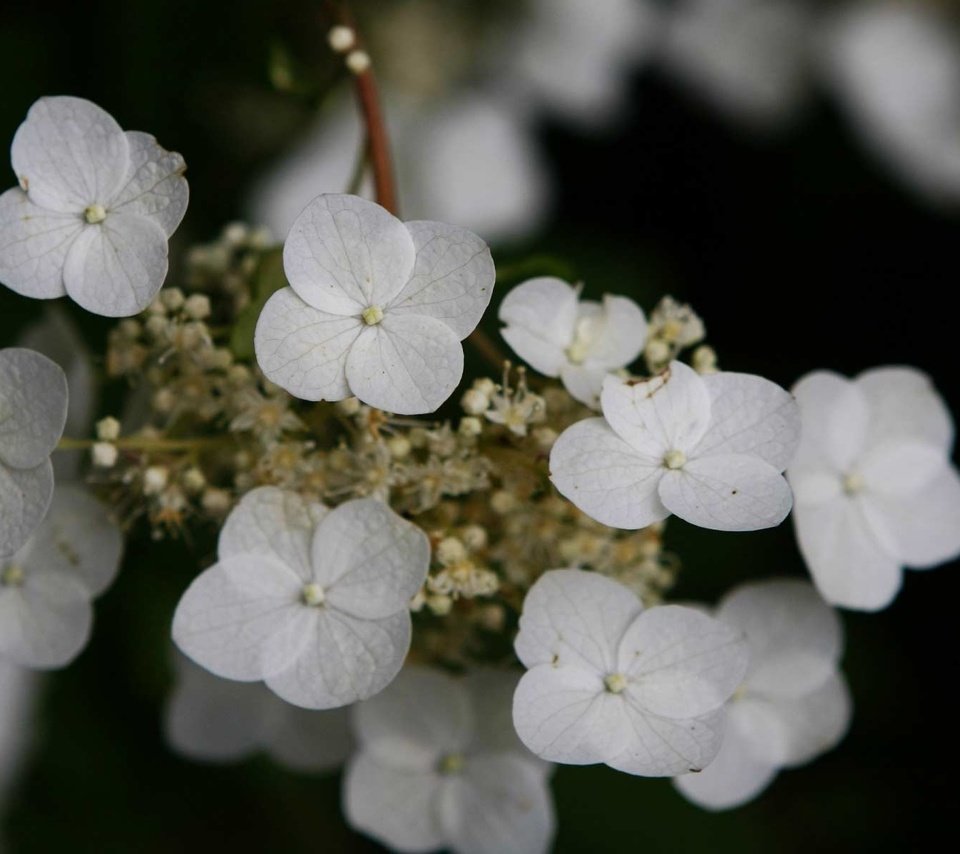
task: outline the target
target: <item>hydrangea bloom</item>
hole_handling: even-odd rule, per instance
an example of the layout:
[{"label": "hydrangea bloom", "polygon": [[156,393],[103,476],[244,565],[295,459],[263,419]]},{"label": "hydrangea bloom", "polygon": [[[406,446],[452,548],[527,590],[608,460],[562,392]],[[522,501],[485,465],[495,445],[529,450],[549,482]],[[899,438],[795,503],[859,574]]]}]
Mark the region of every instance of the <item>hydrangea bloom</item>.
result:
[{"label": "hydrangea bloom", "polygon": [[646,341],[647,321],[642,309],[630,298],[606,295],[602,303],[578,300],[580,289],[554,277],[537,277],[513,288],[500,305],[499,319],[507,324],[500,332],[513,350],[534,369],[549,377],[560,377],[572,397],[593,408],[599,408],[599,396],[605,375],[631,364],[642,352]]},{"label": "hydrangea bloom", "polygon": [[174,750],[192,759],[215,762],[238,761],[262,752],[281,764],[294,770],[315,772],[335,769],[345,761],[353,747],[349,724],[349,712],[345,709],[318,711],[299,708],[283,701],[260,683],[242,683],[217,677],[178,654],[177,659],[178,681],[165,709],[164,726],[167,739]]},{"label": "hydrangea bloom", "polygon": [[841,621],[807,582],[777,579],[740,586],[723,598],[716,611],[716,619],[745,634],[750,648],[750,666],[744,681],[727,706],[727,721],[720,752],[702,772],[678,777],[674,782],[685,797],[709,809],[728,809],[748,802],[769,785],[780,768],[801,765],[836,745],[848,729],[851,708],[848,688],[837,667],[843,644]]},{"label": "hydrangea bloom", "polygon": [[552,480],[560,492],[591,517],[610,526],[631,529],[644,527],[674,514],[694,524],[719,530],[752,530],[778,525],[791,509],[791,492],[781,474],[797,447],[800,414],[793,398],[776,384],[756,376],[727,372],[702,376],[676,360],[663,372],[649,379],[624,381],[609,375],[604,382],[601,399],[604,418],[582,420],[563,432],[553,447],[550,462]]},{"label": "hydrangea bloom", "polygon": [[61,667],[72,661],[88,642],[92,620],[92,600],[107,589],[118,571],[122,547],[122,536],[116,525],[109,519],[107,508],[80,485],[62,484],[57,487],[47,516],[28,543],[11,557],[0,560],[0,655],[23,666],[40,669]]},{"label": "hydrangea bloom", "polygon": [[420,414],[436,410],[457,387],[463,372],[462,340],[475,328],[491,298],[495,274],[489,250],[479,238],[464,229],[421,220],[404,224],[378,205],[353,196],[323,194],[310,203],[293,225],[284,247],[284,267],[291,286],[274,293],[262,311],[255,331],[256,358],[267,377],[297,397],[309,400],[340,400],[352,395],[372,406],[401,414]]},{"label": "hydrangea bloom", "polygon": [[570,764],[604,763],[624,772],[646,776],[669,776],[702,770],[714,757],[722,744],[723,705],[742,681],[748,665],[747,643],[741,633],[692,608],[669,605],[644,610],[638,598],[627,588],[609,578],[579,569],[547,571],[532,587],[525,600],[514,650],[528,671],[521,679],[514,698],[513,719],[520,738],[536,755],[548,760]]},{"label": "hydrangea bloom", "polygon": [[124,132],[110,115],[96,105],[79,97],[42,97],[31,108],[12,141],[12,164],[20,185],[0,195],[0,281],[24,296],[49,300],[66,294],[90,312],[112,317],[132,315],[144,309],[159,291],[167,271],[167,242],[183,217],[189,197],[182,156],[163,150],[151,135],[134,131]]},{"label": "hydrangea bloom", "polygon": [[796,495],[795,522],[800,549],[822,595],[833,604],[865,610],[883,609],[896,595],[902,583],[902,567],[931,568],[960,554],[960,477],[949,460],[954,434],[951,416],[925,374],[909,367],[886,367],[869,370],[852,380],[833,373],[817,372],[807,375],[793,388],[802,413],[803,435],[797,455],[787,472]]},{"label": "hydrangea bloom", "polygon": [[447,848],[458,854],[496,854],[507,851],[524,854],[547,851],[555,825],[548,784],[549,765],[536,759],[518,742],[510,721],[511,695],[518,681],[514,674],[482,670],[460,679],[432,670],[408,668],[382,694],[355,707],[353,720],[360,748],[348,765],[344,783],[344,808],[349,823],[395,850],[409,852],[424,852]]},{"label": "hydrangea bloom", "polygon": [[0,556],[9,555],[22,546],[43,518],[51,499],[53,488],[53,473],[50,456],[62,434],[67,414],[68,396],[66,379],[62,370],[48,358],[30,350],[19,348],[0,349]]},{"label": "hydrangea bloom", "polygon": [[427,535],[374,498],[349,501],[329,511],[320,504],[309,504],[296,494],[269,486],[250,491],[229,515],[219,538],[219,562],[196,578],[181,599],[174,616],[173,637],[180,649],[196,662],[219,676],[240,681],[262,681],[284,700],[307,708],[322,709],[342,706],[371,696],[384,688],[398,672],[409,647],[411,631],[409,601],[425,581],[429,559]]}]

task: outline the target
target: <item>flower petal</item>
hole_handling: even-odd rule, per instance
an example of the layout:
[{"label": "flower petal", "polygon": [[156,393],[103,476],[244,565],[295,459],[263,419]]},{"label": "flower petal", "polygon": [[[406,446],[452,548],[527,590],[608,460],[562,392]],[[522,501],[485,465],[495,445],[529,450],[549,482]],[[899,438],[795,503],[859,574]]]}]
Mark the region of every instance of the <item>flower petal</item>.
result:
[{"label": "flower petal", "polygon": [[389,312],[431,316],[443,322],[461,339],[467,337],[477,325],[490,302],[496,277],[493,261],[486,243],[466,229],[429,221],[413,221],[405,223],[416,248],[416,259],[412,277],[389,304]]},{"label": "flower petal", "polygon": [[944,450],[930,443],[901,439],[872,446],[865,454],[856,470],[862,477],[870,493],[890,498],[908,498],[917,495],[949,465],[949,458]]},{"label": "flower petal", "polygon": [[570,394],[575,399],[595,410],[600,411],[600,395],[604,381],[609,372],[604,368],[589,368],[582,365],[565,364],[561,370],[561,378],[565,388]]},{"label": "flower petal", "polygon": [[307,400],[341,400],[351,395],[346,378],[347,356],[363,329],[363,323],[356,317],[346,317],[323,312],[309,306],[290,288],[283,288],[270,297],[260,314],[255,331],[255,349],[257,361],[266,376],[296,397]]},{"label": "flower petal", "polygon": [[463,374],[463,348],[455,333],[442,321],[422,315],[388,313],[380,324],[366,328],[347,355],[346,374],[350,389],[360,400],[371,406],[398,414],[421,414],[434,412],[455,390]]},{"label": "flower petal", "polygon": [[21,348],[7,348],[0,351],[0,463],[19,469],[28,469],[41,465],[49,458],[62,434],[67,417],[68,397],[66,377],[62,369],[50,359],[34,351]]},{"label": "flower petal", "polygon": [[81,214],[86,206],[96,203],[106,206],[125,177],[130,157],[127,137],[114,119],[100,107],[85,99],[67,96],[43,97],[34,103],[14,136],[11,151],[13,167],[22,188],[27,191],[34,203],[56,211]]},{"label": "flower petal", "polygon": [[953,444],[954,430],[952,418],[948,409],[926,374],[912,367],[895,366],[876,368],[861,373],[855,380],[856,387],[864,394],[870,408],[871,417],[865,443],[867,447],[873,447],[894,439],[910,439],[931,444],[948,453]]},{"label": "flower petal", "polygon": [[153,299],[162,286],[168,267],[167,235],[156,221],[138,215],[116,212],[110,214],[99,224],[85,226],[67,254],[64,272],[64,285],[70,297],[88,311],[108,317],[126,317],[142,311]]},{"label": "flower petal", "polygon": [[836,673],[816,690],[793,702],[780,704],[782,718],[790,733],[789,747],[784,759],[784,764],[793,767],[804,764],[836,746],[847,733],[852,715],[852,698],[846,682],[841,674]]},{"label": "flower petal", "polygon": [[646,342],[648,325],[644,312],[631,298],[606,294],[603,299],[600,329],[588,351],[584,362],[588,367],[609,369],[617,369],[625,367],[632,363],[642,352]]},{"label": "flower petal", "polygon": [[545,772],[550,766],[540,762],[527,752],[517,737],[512,721],[513,696],[521,674],[514,670],[509,671],[481,668],[469,671],[463,680],[475,711],[472,741],[468,748],[471,753],[486,752],[518,752],[537,764]]},{"label": "flower petal", "polygon": [[565,351],[573,341],[578,309],[578,293],[576,289],[560,279],[551,277],[538,277],[526,281],[510,290],[500,306],[498,316],[501,322],[508,324],[500,331],[503,337],[518,356],[539,372],[547,376],[556,377],[567,362]]},{"label": "flower petal", "polygon": [[560,492],[591,518],[610,526],[629,529],[638,529],[662,520],[670,515],[657,494],[657,486],[666,470],[660,461],[639,453],[616,434],[603,418],[593,418],[578,422],[565,430],[555,442],[550,455],[551,480]]},{"label": "flower petal", "polygon": [[626,716],[630,729],[629,746],[606,763],[614,769],[640,776],[656,777],[673,776],[702,770],[713,760],[720,748],[723,736],[724,710],[720,709],[708,715],[687,720],[662,718],[642,712],[635,704],[630,704]]},{"label": "flower petal", "polygon": [[188,184],[183,175],[186,165],[181,154],[164,150],[151,134],[128,130],[126,134],[130,152],[130,164],[123,184],[110,202],[109,209],[146,217],[156,221],[168,237],[175,232],[183,217],[187,207],[189,194]]},{"label": "flower petal", "polygon": [[411,277],[415,266],[416,250],[413,238],[402,222],[374,203],[349,195],[324,194],[310,202],[291,227],[283,250],[284,268],[288,279],[297,295],[315,309],[331,314],[359,316],[366,308],[375,305],[383,308],[398,294]]},{"label": "flower petal", "polygon": [[857,385],[841,375],[825,371],[818,371],[806,375],[793,387],[792,392],[800,408],[802,427],[801,440],[791,466],[791,473],[808,467],[832,469],[839,472],[846,472],[857,459],[863,448],[872,415],[867,397]]},{"label": "flower petal", "polygon": [[0,464],[0,556],[13,554],[23,546],[42,521],[51,501],[54,485],[52,464],[48,459],[33,469],[13,469]]},{"label": "flower petal", "polygon": [[379,619],[407,609],[409,602],[425,581],[430,561],[430,542],[421,528],[402,518],[381,501],[370,498],[346,502],[330,512],[319,524],[313,536],[311,549],[313,579],[324,587],[326,598],[331,606],[354,616],[369,619]]}]

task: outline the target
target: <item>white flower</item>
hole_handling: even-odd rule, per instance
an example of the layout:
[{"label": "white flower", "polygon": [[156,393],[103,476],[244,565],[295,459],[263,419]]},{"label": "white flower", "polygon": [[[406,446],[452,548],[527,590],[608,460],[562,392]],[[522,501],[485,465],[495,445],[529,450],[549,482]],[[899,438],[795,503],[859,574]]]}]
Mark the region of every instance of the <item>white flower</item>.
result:
[{"label": "white flower", "polygon": [[701,376],[676,360],[664,372],[650,379],[624,381],[609,375],[604,382],[601,400],[604,417],[580,421],[564,431],[553,446],[550,462],[552,480],[560,492],[591,517],[613,527],[639,529],[673,514],[702,527],[732,531],[761,529],[779,524],[791,509],[791,492],[781,473],[793,455],[798,440],[800,411],[790,395],[774,383],[756,376],[728,372]]},{"label": "white flower", "polygon": [[462,679],[422,668],[408,668],[379,696],[355,707],[353,721],[360,748],[348,764],[344,784],[344,809],[349,823],[397,851],[424,852],[447,848],[458,854],[530,854],[547,851],[556,824],[547,780],[550,766],[537,760],[518,742],[510,721],[511,695],[518,681],[515,674],[479,670]]},{"label": "white flower", "polygon": [[377,205],[354,196],[321,195],[308,205],[292,228],[284,248],[284,268],[291,285],[272,295],[260,315],[255,334],[256,356],[266,376],[295,396],[309,400],[341,400],[353,395],[371,406],[403,414],[434,412],[458,386],[463,370],[462,340],[475,328],[491,298],[495,274],[489,250],[478,237],[460,228],[422,221],[403,223]]},{"label": "white flower", "polygon": [[778,579],[740,586],[722,599],[715,616],[718,620],[745,634],[750,648],[750,667],[743,682],[727,706],[727,722],[719,754],[701,773],[679,776],[674,783],[689,800],[710,809],[726,809],[746,803],[767,787],[781,768],[802,765],[835,746],[847,731],[852,710],[848,688],[837,667],[843,644],[841,621],[808,583],[794,580]]},{"label": "white flower", "polygon": [[[6,796],[12,782],[15,778],[32,743],[33,727],[36,717],[34,710],[40,681],[38,674],[30,670],[0,659],[0,812],[4,812]],[[0,850],[8,851],[0,837]]]},{"label": "white flower", "polygon": [[642,310],[632,299],[605,294],[603,303],[579,300],[580,290],[555,277],[539,277],[524,282],[511,290],[500,306],[499,319],[507,324],[500,333],[517,354],[536,370],[549,377],[560,377],[572,397],[593,408],[599,408],[599,396],[605,375],[631,364],[642,351],[646,342],[647,322]]},{"label": "white flower", "polygon": [[378,693],[396,676],[410,645],[411,623],[408,603],[426,579],[430,547],[425,533],[373,498],[349,501],[330,511],[319,504],[308,504],[296,494],[267,486],[249,492],[229,515],[219,538],[219,562],[196,578],[181,599],[174,616],[173,637],[180,649],[196,662],[219,676],[240,681],[262,681],[284,700],[307,708],[322,709],[342,706]]},{"label": "white flower", "polygon": [[81,485],[61,484],[56,490],[47,517],[24,547],[11,557],[0,559],[0,655],[27,667],[42,669],[62,667],[74,659],[88,642],[92,620],[92,600],[106,590],[118,571],[122,547],[122,537],[117,527],[108,517],[108,510]]},{"label": "white flower", "polygon": [[822,596],[833,605],[875,611],[891,603],[902,585],[902,567],[929,569],[960,554],[960,477],[950,461],[954,432],[950,414],[925,374],[909,367],[884,367],[866,371],[853,380],[826,371],[806,375],[794,388],[803,420],[802,442],[787,474],[796,496],[794,520],[800,549]]},{"label": "white flower", "polygon": [[38,99],[12,141],[12,164],[20,185],[0,195],[0,282],[24,296],[49,300],[66,294],[90,312],[112,317],[133,315],[147,306],[160,288],[167,272],[167,241],[183,217],[189,197],[182,156],[163,150],[151,135],[134,131],[124,132],[110,115],[96,105],[81,98],[62,96]]},{"label": "white flower", "polygon": [[47,357],[27,349],[9,348],[0,351],[0,557],[16,552],[26,541],[43,518],[50,503],[53,489],[53,472],[50,456],[62,434],[66,418],[68,401],[67,383],[63,371]]},{"label": "white flower", "polygon": [[533,585],[525,600],[514,650],[528,671],[521,680],[514,697],[513,720],[521,740],[542,759],[571,764],[603,763],[628,773],[646,776],[670,776],[703,769],[721,748],[723,705],[743,679],[748,663],[747,644],[742,634],[692,608],[668,605],[645,610],[631,590],[607,577],[580,570],[550,570]]},{"label": "white flower", "polygon": [[177,684],[166,705],[164,720],[165,736],[175,751],[195,760],[215,762],[238,761],[262,752],[283,765],[294,770],[316,772],[336,769],[347,759],[353,748],[347,709],[321,711],[302,709],[283,701],[260,683],[243,683],[217,677],[178,654],[176,663]]}]

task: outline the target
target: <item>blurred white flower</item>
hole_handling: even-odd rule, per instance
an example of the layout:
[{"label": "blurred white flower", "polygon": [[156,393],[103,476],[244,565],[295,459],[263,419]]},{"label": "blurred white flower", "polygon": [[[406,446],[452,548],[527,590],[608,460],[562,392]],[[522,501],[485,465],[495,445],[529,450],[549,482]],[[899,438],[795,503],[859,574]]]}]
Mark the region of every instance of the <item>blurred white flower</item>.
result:
[{"label": "blurred white flower", "polygon": [[714,761],[699,773],[677,777],[674,784],[690,800],[709,809],[727,809],[747,803],[767,787],[781,768],[802,765],[835,746],[847,732],[852,706],[847,686],[837,667],[843,644],[841,620],[808,583],[792,580],[776,579],[743,585],[725,596],[716,610],[716,619],[745,634],[750,648],[750,666],[745,679],[727,705],[727,719],[721,747]]},{"label": "blurred white flower", "polygon": [[194,664],[184,656],[178,654],[176,663],[177,683],[165,707],[164,726],[166,738],[173,749],[191,759],[214,762],[239,761],[261,752],[290,769],[308,772],[316,772],[336,769],[348,758],[353,748],[348,712],[345,708],[322,711],[303,709],[284,702],[260,683],[245,683],[221,678]]},{"label": "blurred white flower", "polygon": [[354,708],[354,728],[361,747],[349,762],[344,781],[344,810],[350,824],[396,850],[416,853],[448,848],[457,854],[534,854],[547,851],[556,824],[548,784],[549,765],[533,757],[517,739],[510,721],[511,697],[517,683],[516,674],[479,670],[462,679],[422,668],[405,669],[384,693]]},{"label": "blurred white flower", "polygon": [[148,306],[160,288],[167,273],[167,240],[180,223],[188,203],[188,186],[182,175],[186,167],[181,155],[163,150],[150,134],[123,131],[111,116],[95,104],[80,98],[60,96],[41,98],[31,108],[12,141],[12,164],[20,185],[0,195],[0,281],[24,296],[47,299],[68,295],[89,312],[112,317],[133,315]]},{"label": "blurred white flower", "polygon": [[526,746],[543,759],[570,764],[605,764],[628,773],[646,776],[669,776],[702,770],[714,757],[722,744],[723,706],[742,681],[748,665],[747,644],[743,634],[692,608],[670,605],[644,610],[638,598],[627,587],[596,573],[571,569],[547,571],[531,588],[525,599],[514,650],[528,671],[521,679],[514,698],[513,719],[519,736]]},{"label": "blurred white flower", "polygon": [[46,517],[30,540],[14,555],[0,560],[0,656],[29,668],[47,669],[65,666],[77,656],[88,642],[93,615],[92,600],[104,592],[113,580],[119,567],[123,543],[120,531],[109,518],[107,508],[80,485],[59,484]]},{"label": "blurred white flower", "polygon": [[[33,671],[0,659],[0,813],[2,813],[8,790],[19,772],[26,754],[32,744],[36,701],[41,678]],[[0,850],[6,850],[2,837],[0,837]]]},{"label": "blurred white flower", "polygon": [[247,493],[227,519],[219,538],[219,562],[196,578],[179,602],[173,621],[173,639],[182,651],[199,664],[221,677],[249,682],[263,680],[278,696],[296,705],[320,710],[342,706],[378,693],[397,675],[409,647],[411,631],[409,601],[425,581],[429,560],[429,543],[424,532],[375,499],[352,500],[331,510],[274,487],[262,487]]},{"label": "blurred white flower", "polygon": [[793,390],[800,406],[803,428],[801,445],[787,472],[796,497],[794,518],[800,550],[823,597],[834,605],[864,610],[878,610],[890,604],[902,585],[902,567],[921,569],[933,567],[960,555],[960,477],[949,459],[955,433],[950,415],[926,374],[909,367],[884,367],[866,371],[853,380],[828,372],[814,372],[801,379]]},{"label": "blurred white flower", "polygon": [[256,357],[265,375],[293,395],[308,400],[341,400],[352,395],[371,406],[401,414],[433,413],[454,391],[464,371],[461,340],[474,330],[490,300],[495,279],[493,262],[486,244],[467,230],[432,222],[402,222],[377,205],[354,196],[324,195],[312,201],[296,221],[284,245],[284,268],[291,286],[275,293],[262,310],[255,333]]},{"label": "blurred white flower", "polygon": [[791,510],[791,491],[781,474],[793,455],[799,438],[800,418],[795,400],[776,384],[757,376],[725,372],[702,376],[676,360],[663,372],[647,380],[623,380],[611,375],[604,380],[601,401],[604,417],[580,421],[563,432],[554,445],[550,456],[551,479],[561,493],[592,518],[613,527],[639,529],[674,514],[691,523],[712,529],[734,531],[759,529],[778,525]]},{"label": "blurred white flower", "polygon": [[646,342],[647,322],[642,309],[630,298],[605,295],[602,303],[579,299],[580,290],[557,278],[539,277],[522,283],[511,290],[501,304],[498,319],[507,324],[500,332],[516,354],[536,370],[549,377],[560,377],[573,398],[595,409],[599,408],[599,397],[604,378],[609,373],[626,367],[640,355]]},{"label": "blurred white flower", "polygon": [[0,351],[0,557],[13,553],[23,545],[41,521],[50,503],[54,481],[50,456],[62,434],[67,414],[68,398],[67,383],[63,371],[47,357],[27,349],[8,348]]}]

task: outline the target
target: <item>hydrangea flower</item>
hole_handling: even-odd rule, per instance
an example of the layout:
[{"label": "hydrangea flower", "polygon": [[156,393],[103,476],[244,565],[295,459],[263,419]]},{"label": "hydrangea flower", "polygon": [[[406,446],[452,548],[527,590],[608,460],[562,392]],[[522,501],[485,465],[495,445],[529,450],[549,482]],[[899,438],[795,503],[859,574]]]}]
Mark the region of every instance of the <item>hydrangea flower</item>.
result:
[{"label": "hydrangea flower", "polygon": [[316,772],[336,769],[347,759],[353,748],[348,711],[343,708],[323,711],[303,709],[284,702],[261,683],[246,683],[223,679],[194,664],[184,656],[177,655],[177,684],[166,705],[164,720],[164,731],[168,742],[178,753],[195,760],[214,762],[238,761],[262,752],[291,770]]},{"label": "hydrangea flower", "polygon": [[522,283],[511,290],[500,306],[499,319],[507,324],[500,332],[517,355],[539,372],[550,377],[560,377],[572,397],[593,408],[599,408],[599,397],[604,378],[609,373],[626,367],[640,355],[646,343],[647,321],[642,309],[630,298],[606,295],[602,303],[579,300],[580,289],[554,277],[537,277]]},{"label": "hydrangea flower", "polygon": [[122,537],[118,528],[109,518],[107,508],[80,485],[62,484],[56,490],[47,516],[28,543],[11,557],[0,559],[0,655],[23,666],[39,669],[59,668],[71,662],[85,646],[89,638],[93,614],[91,601],[106,590],[116,575],[122,551]]},{"label": "hydrangea flower", "polygon": [[180,600],[173,621],[173,639],[182,651],[200,665],[221,677],[248,682],[263,680],[279,697],[303,708],[324,709],[343,706],[378,693],[395,677],[409,648],[411,633],[409,602],[425,581],[429,560],[429,544],[425,533],[376,499],[351,500],[329,511],[323,505],[306,502],[295,493],[263,486],[248,493],[228,517],[219,538],[219,562],[196,578]]},{"label": "hydrangea flower", "polygon": [[645,776],[669,776],[702,770],[717,754],[722,740],[723,707],[742,680],[748,665],[747,645],[743,634],[692,608],[668,605],[645,609],[632,591],[609,578],[579,569],[548,570],[526,595],[515,645],[517,655],[528,670],[519,683],[513,703],[513,721],[523,743],[542,759],[576,765],[602,763],[627,773]]},{"label": "hydrangea flower", "polygon": [[66,379],[62,370],[46,356],[23,348],[0,349],[0,557],[16,552],[26,541],[43,518],[50,503],[53,489],[53,472],[50,456],[62,434],[67,414],[68,396]]},{"label": "hydrangea flower", "polygon": [[776,526],[791,509],[791,492],[781,473],[796,450],[800,421],[796,401],[778,385],[756,376],[728,372],[702,376],[676,360],[664,372],[647,380],[624,380],[608,375],[603,384],[601,403],[604,417],[580,421],[563,432],[554,445],[550,458],[551,478],[560,492],[593,519],[613,527],[639,529],[666,518],[672,513],[698,526],[727,531],[752,530]]},{"label": "hydrangea flower", "polygon": [[475,328],[491,298],[496,273],[487,247],[478,237],[461,228],[423,221],[403,223],[376,204],[348,195],[322,195],[312,201],[294,223],[284,247],[284,267],[291,286],[274,293],[263,309],[254,335],[257,359],[266,376],[299,399],[337,401],[353,395],[371,406],[402,414],[420,414],[435,411],[457,387],[463,372],[462,340]]},{"label": "hydrangea flower", "polygon": [[133,315],[146,307],[158,292],[167,273],[168,240],[184,216],[189,194],[181,155],[163,150],[151,135],[134,131],[124,132],[111,116],[95,104],[81,98],[60,96],[41,98],[31,108],[12,141],[12,164],[20,185],[0,195],[0,282],[24,296],[46,300],[67,295],[90,312],[112,317]]},{"label": "hydrangea flower", "polygon": [[499,854],[506,851],[524,854],[547,851],[556,823],[548,786],[549,765],[536,759],[518,742],[510,721],[511,696],[518,681],[514,674],[480,670],[461,679],[423,668],[408,668],[380,695],[354,708],[353,722],[360,749],[349,761],[344,781],[344,808],[349,824],[397,851],[418,852],[448,849],[459,854]]},{"label": "hydrangea flower", "polygon": [[909,367],[885,367],[868,370],[852,380],[830,372],[814,372],[801,379],[794,389],[803,420],[803,441],[787,473],[796,496],[794,520],[800,549],[820,592],[828,602],[850,608],[875,611],[889,604],[902,586],[902,567],[921,569],[934,567],[960,554],[960,477],[949,459],[955,433],[950,415],[926,374]]},{"label": "hydrangea flower", "polygon": [[709,809],[728,809],[748,802],[768,786],[781,768],[802,765],[835,746],[845,734],[850,721],[851,705],[848,688],[837,666],[843,647],[842,625],[835,612],[825,604],[810,584],[798,580],[777,579],[743,585],[727,594],[716,609],[716,619],[745,634],[750,648],[750,666],[745,679],[727,705],[727,720],[721,748],[715,759],[699,773],[677,777],[674,784],[690,800]]}]

